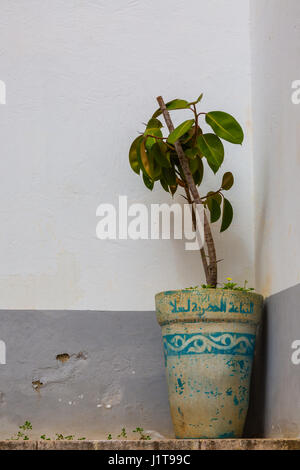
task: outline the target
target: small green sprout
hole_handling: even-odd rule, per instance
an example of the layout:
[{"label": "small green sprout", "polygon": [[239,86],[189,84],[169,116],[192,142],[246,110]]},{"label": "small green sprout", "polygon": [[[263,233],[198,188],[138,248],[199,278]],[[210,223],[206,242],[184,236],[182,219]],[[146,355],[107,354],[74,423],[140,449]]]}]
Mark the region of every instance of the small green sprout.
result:
[{"label": "small green sprout", "polygon": [[22,439],[25,440],[29,440],[29,436],[23,431],[31,431],[32,429],[32,425],[29,421],[25,421],[25,422],[23,425],[19,426],[20,431],[14,436],[11,437],[11,440],[18,440]]},{"label": "small green sprout", "polygon": [[120,434],[116,437],[120,438],[127,438],[127,436],[126,429],[123,427]]},{"label": "small green sprout", "polygon": [[231,281],[233,281],[231,277],[226,277],[227,283],[224,283],[222,288],[226,290],[235,290],[245,292],[249,292],[254,290],[254,288],[248,288],[247,286],[248,282],[246,279],[244,282],[244,286],[238,286],[238,284],[234,282]]},{"label": "small green sprout", "polygon": [[140,427],[138,427],[134,430],[133,431],[134,433],[138,433],[140,437],[139,436],[139,440],[151,440],[151,437],[150,436],[145,434],[144,431],[144,429]]},{"label": "small green sprout", "polygon": [[56,440],[72,440],[74,439],[74,435],[65,436],[62,434],[60,434],[56,433]]}]

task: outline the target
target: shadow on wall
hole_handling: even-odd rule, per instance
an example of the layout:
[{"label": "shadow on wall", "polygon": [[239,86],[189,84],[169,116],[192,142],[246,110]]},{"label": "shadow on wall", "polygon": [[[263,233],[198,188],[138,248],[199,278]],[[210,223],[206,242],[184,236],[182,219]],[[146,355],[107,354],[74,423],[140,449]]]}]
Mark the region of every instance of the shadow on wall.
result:
[{"label": "shadow on wall", "polygon": [[267,351],[267,312],[266,314],[267,306],[265,302],[262,318],[262,322],[257,335],[255,356],[253,366],[251,383],[249,408],[243,437],[252,438],[264,437],[265,421],[266,391],[266,385]]}]

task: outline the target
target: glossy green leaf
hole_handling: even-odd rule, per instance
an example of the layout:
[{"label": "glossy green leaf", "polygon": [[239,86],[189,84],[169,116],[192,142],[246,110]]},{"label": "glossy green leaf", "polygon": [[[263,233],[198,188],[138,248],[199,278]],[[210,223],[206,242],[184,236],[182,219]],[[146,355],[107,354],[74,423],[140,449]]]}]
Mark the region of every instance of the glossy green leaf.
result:
[{"label": "glossy green leaf", "polygon": [[163,178],[165,177],[161,177],[160,180],[161,185],[166,192],[169,192],[169,187],[165,179]]},{"label": "glossy green leaf", "polygon": [[148,178],[152,179],[153,175],[153,164],[150,156],[146,149],[144,140],[143,138],[139,145],[137,145],[137,156],[140,167],[142,171]]},{"label": "glossy green leaf", "polygon": [[225,198],[224,197],[223,206],[222,222],[220,231],[222,232],[226,230],[230,225],[232,221],[233,217],[233,209],[230,202]]},{"label": "glossy green leaf", "polygon": [[208,195],[211,195],[212,198],[216,199],[216,200],[221,207],[222,200],[222,197],[220,193],[215,193],[209,192]]},{"label": "glossy green leaf", "polygon": [[213,223],[215,222],[220,218],[221,214],[221,210],[220,206],[215,198],[211,197],[210,196],[207,200],[207,205],[210,211],[210,219],[211,223]]},{"label": "glossy green leaf", "polygon": [[129,152],[129,159],[130,165],[133,171],[138,174],[140,173],[140,167],[137,156],[137,145],[142,141],[143,137],[142,136],[138,136],[132,143]]},{"label": "glossy green leaf", "polygon": [[154,186],[154,181],[149,178],[143,173],[143,180],[145,185],[148,189],[152,191],[152,190]]},{"label": "glossy green leaf", "polygon": [[201,176],[199,172],[199,170],[198,170],[193,174],[193,178],[196,185],[199,186],[201,183]]},{"label": "glossy green leaf", "polygon": [[[191,126],[193,127],[181,138],[182,144],[186,146],[187,147],[185,148],[192,147],[191,142],[193,137],[195,133],[195,126]],[[199,130],[199,127],[198,128]]]},{"label": "glossy green leaf", "polygon": [[232,173],[231,172],[227,172],[223,175],[222,184],[222,189],[227,190],[228,190],[233,186],[234,182],[234,178]]},{"label": "glossy green leaf", "polygon": [[201,183],[203,179],[204,169],[202,160],[198,155],[196,158],[197,164],[197,168],[193,173],[192,171],[194,181],[197,186],[199,186]]},{"label": "glossy green leaf", "polygon": [[180,99],[175,99],[166,103],[166,108],[169,110],[184,109],[189,107],[189,105],[188,101]]},{"label": "glossy green leaf", "polygon": [[146,149],[148,150],[152,149],[151,148],[158,139],[155,139],[155,137],[146,137],[149,135],[153,136],[162,137],[162,133],[160,129],[158,128],[147,128],[144,133],[144,135],[146,139]]},{"label": "glossy green leaf", "polygon": [[189,148],[184,150],[185,155],[190,159],[194,159],[199,153],[199,149],[196,147],[192,147],[194,148]]},{"label": "glossy green leaf", "polygon": [[[189,103],[185,100],[179,99],[175,99],[166,103],[166,107],[168,110],[185,109],[189,107]],[[156,110],[157,111],[153,114],[152,118],[157,118],[162,112],[160,108]]]},{"label": "glossy green leaf", "polygon": [[204,167],[202,159],[199,156],[198,158],[198,169],[199,179],[197,185],[200,185],[203,179],[204,171]]},{"label": "glossy green leaf", "polygon": [[193,174],[198,170],[199,166],[199,162],[198,158],[200,157],[195,157],[197,158],[191,159],[189,161],[189,166],[192,174]]},{"label": "glossy green leaf", "polygon": [[155,160],[154,159],[152,155],[150,155],[151,164],[153,165],[152,178],[155,181],[159,180],[162,174],[162,168],[160,164]]},{"label": "glossy green leaf", "polygon": [[147,129],[155,128],[159,128],[159,129],[163,127],[163,125],[160,120],[159,120],[155,118],[151,118],[148,122],[147,127]]},{"label": "glossy green leaf", "polygon": [[194,103],[194,105],[198,103],[202,100],[203,96],[203,93],[201,93],[199,97],[198,96],[197,100],[190,102],[189,105],[193,105]]},{"label": "glossy green leaf", "polygon": [[201,152],[206,158],[209,165],[213,172],[216,173],[221,165],[223,161],[224,157],[224,147],[222,142],[215,134],[209,133],[207,134],[200,134],[197,138],[197,144]]},{"label": "glossy green leaf", "polygon": [[220,111],[214,111],[206,114],[206,122],[211,126],[215,133],[217,135],[223,139],[235,144],[242,144],[244,137],[243,131],[240,125],[233,116],[224,112]]},{"label": "glossy green leaf", "polygon": [[187,120],[182,123],[171,132],[167,140],[168,143],[173,144],[182,136],[191,129],[194,123],[194,122],[193,118],[192,120]]},{"label": "glossy green leaf", "polygon": [[167,146],[159,144],[160,143],[155,143],[151,148],[150,152],[153,156],[154,160],[162,167],[166,168],[170,168],[171,166],[170,162],[168,157]]},{"label": "glossy green leaf", "polygon": [[176,174],[174,169],[173,167],[171,168],[162,168],[162,172],[164,179],[170,187],[171,186],[175,186],[176,184]]}]

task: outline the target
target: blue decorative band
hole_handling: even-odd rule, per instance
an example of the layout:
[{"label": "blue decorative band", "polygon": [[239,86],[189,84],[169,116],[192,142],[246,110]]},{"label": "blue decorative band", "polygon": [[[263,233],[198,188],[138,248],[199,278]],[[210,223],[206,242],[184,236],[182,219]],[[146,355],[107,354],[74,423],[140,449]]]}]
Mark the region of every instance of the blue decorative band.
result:
[{"label": "blue decorative band", "polygon": [[250,356],[254,354],[255,342],[255,335],[251,334],[224,332],[219,332],[215,333],[205,334],[200,333],[192,334],[175,334],[163,336],[164,350],[166,356],[183,355],[208,354],[217,354],[240,355]]}]

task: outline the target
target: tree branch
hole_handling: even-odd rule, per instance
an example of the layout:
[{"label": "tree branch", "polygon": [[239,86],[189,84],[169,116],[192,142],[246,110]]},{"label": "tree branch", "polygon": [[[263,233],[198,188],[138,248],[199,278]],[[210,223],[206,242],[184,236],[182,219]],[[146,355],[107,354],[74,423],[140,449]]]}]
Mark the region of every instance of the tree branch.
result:
[{"label": "tree branch", "polygon": [[[206,281],[208,285],[217,286],[217,272],[216,253],[213,238],[206,214],[204,211],[204,228],[205,240],[207,245],[209,260],[209,265],[207,269]],[[190,195],[196,204],[203,204],[203,203],[200,197],[191,172],[189,166],[188,160],[184,153],[180,142],[177,140],[174,145],[183,171]],[[157,97],[157,101],[163,114],[166,124],[170,133],[175,129],[169,113],[164,102],[163,97]]]}]

